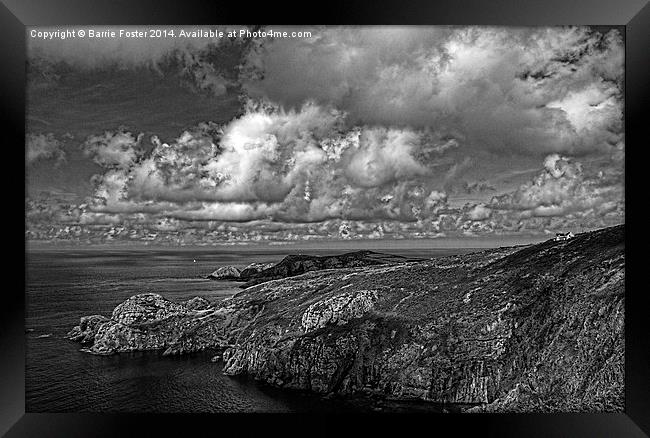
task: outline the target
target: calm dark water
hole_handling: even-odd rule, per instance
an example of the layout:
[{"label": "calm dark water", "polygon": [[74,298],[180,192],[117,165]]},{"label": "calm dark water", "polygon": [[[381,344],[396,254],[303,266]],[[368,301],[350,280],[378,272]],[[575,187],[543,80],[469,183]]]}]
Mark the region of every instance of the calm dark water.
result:
[{"label": "calm dark water", "polygon": [[[342,252],[335,249],[323,250],[268,247],[221,249],[210,248],[188,249],[29,249],[27,255],[26,318],[26,408],[28,412],[293,412],[316,411],[360,411],[383,408],[364,403],[327,399],[311,394],[276,389],[247,379],[224,376],[221,372],[222,364],[210,362],[210,352],[178,357],[163,357],[157,352],[128,353],[109,356],[95,356],[79,352],[80,345],[65,339],[65,335],[84,315],[97,314],[108,315],[117,304],[137,293],[154,292],[174,301],[182,301],[198,295],[214,303],[241,290],[236,283],[209,281],[201,278],[220,266],[232,264],[242,266],[252,262],[278,261],[287,254],[298,252],[320,255]],[[391,246],[390,253],[421,257],[430,257],[470,251],[466,249],[402,249]],[[431,406],[422,409],[437,409]]]}]

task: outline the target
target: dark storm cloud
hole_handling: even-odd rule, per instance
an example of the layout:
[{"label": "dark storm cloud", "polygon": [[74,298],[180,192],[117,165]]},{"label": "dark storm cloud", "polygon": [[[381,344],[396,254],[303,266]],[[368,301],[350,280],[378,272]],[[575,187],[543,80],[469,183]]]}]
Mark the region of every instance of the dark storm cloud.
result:
[{"label": "dark storm cloud", "polygon": [[[129,69],[150,68],[162,75],[173,73],[180,78],[180,84],[187,86],[199,92],[208,92],[216,96],[224,96],[229,87],[239,87],[239,74],[247,72],[240,67],[242,57],[258,42],[251,39],[231,39],[224,37],[198,37],[180,36],[180,31],[192,32],[197,30],[226,32],[233,29],[238,30],[243,27],[232,28],[223,26],[198,27],[194,26],[185,27],[171,26],[164,29],[168,31],[174,31],[176,36],[163,38],[90,38],[87,26],[82,28],[87,32],[85,38],[56,39],[28,38],[28,60],[32,75],[32,85],[41,86],[54,85],[62,75],[68,74],[70,68],[85,71],[95,71],[108,68]],[[92,27],[96,34],[111,30],[116,31],[115,27]],[[55,31],[54,28],[38,28],[40,32]],[[70,30],[79,31],[79,27],[69,27]],[[135,27],[125,27],[124,30],[135,30]]]}]

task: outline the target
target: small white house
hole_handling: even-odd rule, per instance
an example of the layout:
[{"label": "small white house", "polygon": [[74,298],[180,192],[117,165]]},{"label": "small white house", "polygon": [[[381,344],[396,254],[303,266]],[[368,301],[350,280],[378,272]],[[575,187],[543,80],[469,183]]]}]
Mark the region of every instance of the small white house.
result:
[{"label": "small white house", "polygon": [[556,233],[555,241],[563,241],[568,240],[576,236],[570,231],[566,233]]}]

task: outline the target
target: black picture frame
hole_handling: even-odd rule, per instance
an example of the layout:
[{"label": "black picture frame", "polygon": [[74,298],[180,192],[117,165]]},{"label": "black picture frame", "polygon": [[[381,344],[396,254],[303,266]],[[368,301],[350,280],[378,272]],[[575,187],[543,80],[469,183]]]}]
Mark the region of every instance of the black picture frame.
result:
[{"label": "black picture frame", "polygon": [[[466,0],[438,2],[385,0],[380,2],[338,1],[288,6],[269,1],[258,5],[244,2],[171,1],[49,0],[0,0],[0,75],[0,104],[5,136],[14,138],[4,145],[5,169],[21,170],[13,161],[19,159],[25,136],[25,26],[80,24],[108,25],[227,24],[258,22],[288,24],[307,21],[323,24],[431,24],[528,25],[621,25],[626,39],[625,86],[626,172],[626,196],[631,198],[634,187],[634,166],[642,162],[638,158],[647,145],[645,108],[649,102],[650,55],[650,5],[644,0],[604,1]],[[453,428],[455,435],[472,432],[485,436],[585,436],[640,437],[650,435],[650,340],[644,300],[645,287],[630,287],[642,271],[643,260],[629,255],[642,245],[641,240],[626,241],[626,377],[625,414],[576,413],[572,414],[450,414],[407,416],[377,415],[352,418],[345,416],[348,426],[343,427],[342,417],[324,419],[319,416],[279,415],[190,415],[58,413],[45,414],[25,413],[24,359],[25,349],[24,317],[25,313],[24,278],[18,274],[23,259],[14,256],[25,243],[19,214],[6,212],[14,221],[5,236],[6,252],[17,266],[10,266],[10,279],[15,283],[4,288],[0,310],[0,433],[9,437],[28,436],[136,436],[181,432],[186,436],[224,434],[229,426],[245,432],[258,427],[262,433],[292,429],[306,433],[343,430],[347,432],[375,430],[404,435],[424,426],[427,434]],[[626,202],[626,236],[642,235],[644,230],[637,225],[643,218],[632,202]],[[25,196],[15,186],[19,176],[11,176],[4,189],[15,196],[19,206]],[[303,10],[301,18],[287,16],[288,12]]]}]

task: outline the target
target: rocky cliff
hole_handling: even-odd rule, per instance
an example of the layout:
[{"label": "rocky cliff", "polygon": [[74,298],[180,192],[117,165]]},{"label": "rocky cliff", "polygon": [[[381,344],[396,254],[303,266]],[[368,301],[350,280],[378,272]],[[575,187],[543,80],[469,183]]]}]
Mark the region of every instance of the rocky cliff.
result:
[{"label": "rocky cliff", "polygon": [[171,354],[208,348],[223,351],[224,373],[232,375],[247,375],[280,387],[305,389],[321,393],[364,394],[403,400],[411,399],[474,406],[471,411],[621,411],[623,407],[624,356],[624,225],[578,235],[569,241],[549,241],[532,246],[493,249],[471,254],[416,261],[314,271],[252,286],[218,305],[194,308],[170,303],[158,296],[146,298],[154,304],[140,305],[143,296],[135,296],[114,310],[112,317],[90,316],[71,332],[71,337],[87,343],[88,351],[100,353],[158,348]]},{"label": "rocky cliff", "polygon": [[110,318],[99,315],[82,317],[79,325],[74,327],[68,334],[69,339],[82,343],[85,347],[82,351],[103,355],[121,352],[151,350],[163,350],[164,354],[176,354],[193,352],[213,348],[219,348],[226,345],[226,333],[223,328],[224,312],[219,309],[212,308],[206,300],[198,297],[179,304],[170,301],[157,294],[149,293],[133,296],[115,308]]}]

